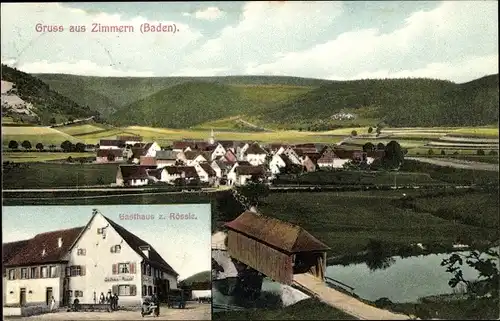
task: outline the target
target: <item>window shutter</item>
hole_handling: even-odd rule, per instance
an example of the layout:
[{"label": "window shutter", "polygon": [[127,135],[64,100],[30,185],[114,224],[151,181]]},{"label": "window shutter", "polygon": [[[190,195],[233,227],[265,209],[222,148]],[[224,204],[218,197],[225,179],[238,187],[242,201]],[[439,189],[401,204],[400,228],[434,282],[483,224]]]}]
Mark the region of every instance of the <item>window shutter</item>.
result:
[{"label": "window shutter", "polygon": [[132,296],[136,296],[136,285],[130,285],[130,295]]},{"label": "window shutter", "polygon": [[112,274],[117,274],[117,264],[113,264],[112,267]]},{"label": "window shutter", "polygon": [[71,275],[71,273],[70,275],[71,271],[70,267],[66,267],[65,272],[65,276],[68,277]]},{"label": "window shutter", "polygon": [[36,278],[40,278],[40,272],[39,268],[35,268],[35,273],[34,277]]},{"label": "window shutter", "polygon": [[115,247],[113,246],[111,246],[110,251],[112,253],[116,252],[115,251]]},{"label": "window shutter", "polygon": [[85,257],[86,253],[86,249],[81,250],[83,251],[83,254]]},{"label": "window shutter", "polygon": [[130,263],[129,270],[131,274],[135,274],[136,272],[136,264],[134,263]]},{"label": "window shutter", "polygon": [[16,268],[15,271],[15,279],[20,279],[21,273],[21,272],[20,268]]},{"label": "window shutter", "polygon": [[80,275],[83,276],[85,276],[86,272],[86,266],[80,266],[80,271],[81,271]]},{"label": "window shutter", "polygon": [[60,268],[59,266],[55,266],[55,276],[59,278],[61,276],[60,273]]},{"label": "window shutter", "polygon": [[118,290],[118,285],[113,285],[112,288],[112,294],[113,294],[117,293],[115,294],[119,295]]}]

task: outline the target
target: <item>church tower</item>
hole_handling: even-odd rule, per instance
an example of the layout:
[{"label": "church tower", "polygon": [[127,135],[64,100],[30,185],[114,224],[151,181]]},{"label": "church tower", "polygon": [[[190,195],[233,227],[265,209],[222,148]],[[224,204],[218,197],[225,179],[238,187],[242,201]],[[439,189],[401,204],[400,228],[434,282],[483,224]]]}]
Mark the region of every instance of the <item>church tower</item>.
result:
[{"label": "church tower", "polygon": [[213,128],[211,131],[211,135],[209,139],[209,143],[210,145],[214,145],[215,144],[215,140]]}]

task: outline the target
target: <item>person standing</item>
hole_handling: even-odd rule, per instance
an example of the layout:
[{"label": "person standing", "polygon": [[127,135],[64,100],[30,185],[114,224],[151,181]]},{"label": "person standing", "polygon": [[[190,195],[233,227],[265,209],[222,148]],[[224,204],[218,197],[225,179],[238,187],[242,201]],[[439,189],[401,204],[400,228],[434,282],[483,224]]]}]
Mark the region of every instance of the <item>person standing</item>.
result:
[{"label": "person standing", "polygon": [[106,298],[105,300],[105,296],[103,292],[101,292],[99,303],[101,304],[105,304]]},{"label": "person standing", "polygon": [[116,292],[114,295],[114,307],[115,311],[118,310],[118,302],[119,298]]},{"label": "person standing", "polygon": [[56,303],[54,296],[52,296],[50,302],[50,312],[54,312]]}]

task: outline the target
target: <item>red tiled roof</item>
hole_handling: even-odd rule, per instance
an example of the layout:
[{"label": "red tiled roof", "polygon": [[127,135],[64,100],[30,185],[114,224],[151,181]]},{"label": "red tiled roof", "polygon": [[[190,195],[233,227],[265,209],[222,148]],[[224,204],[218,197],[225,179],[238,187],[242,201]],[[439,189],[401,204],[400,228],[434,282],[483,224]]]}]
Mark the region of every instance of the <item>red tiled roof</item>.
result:
[{"label": "red tiled roof", "polygon": [[258,175],[263,175],[265,174],[265,170],[263,166],[261,165],[257,166],[245,165],[240,165],[235,168],[235,172],[240,175],[253,175],[251,176]]},{"label": "red tiled roof", "polygon": [[141,147],[132,147],[131,152],[132,150],[132,158],[140,159],[140,157],[146,155],[148,150]]},{"label": "red tiled roof", "polygon": [[249,211],[246,211],[239,216],[234,220],[225,224],[226,227],[239,233],[244,234],[262,243],[275,247],[287,253],[292,253],[318,251],[325,251],[330,249],[329,247],[317,239],[301,227],[274,218]]},{"label": "red tiled roof", "polygon": [[238,159],[237,158],[234,153],[230,150],[226,150],[226,154],[225,152],[224,157],[230,162],[234,162]]},{"label": "red tiled roof", "polygon": [[155,157],[151,157],[141,156],[140,159],[140,165],[152,165],[150,166],[156,165],[156,159]]},{"label": "red tiled roof", "polygon": [[120,149],[99,149],[97,152],[97,157],[107,157],[110,155],[112,155],[116,157],[123,157],[123,151]]},{"label": "red tiled roof", "polygon": [[[5,263],[5,266],[20,266],[40,264],[45,263],[62,262],[64,257],[68,252],[71,246],[85,227],[77,227],[74,228],[49,232],[39,234],[27,241],[26,246],[22,247],[12,258]],[[58,248],[58,239],[62,238],[62,246]],[[43,255],[44,249],[46,254]]]},{"label": "red tiled roof", "polygon": [[2,264],[4,264],[14,257],[23,248],[28,245],[28,244],[30,240],[21,240],[23,241],[19,241],[4,243],[2,245]]}]

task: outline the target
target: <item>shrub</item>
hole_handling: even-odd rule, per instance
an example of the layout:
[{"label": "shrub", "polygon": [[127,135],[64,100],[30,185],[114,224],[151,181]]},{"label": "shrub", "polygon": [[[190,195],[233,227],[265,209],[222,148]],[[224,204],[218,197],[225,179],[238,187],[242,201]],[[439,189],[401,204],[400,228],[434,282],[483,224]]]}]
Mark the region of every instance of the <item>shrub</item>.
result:
[{"label": "shrub", "polygon": [[494,156],[498,155],[498,152],[494,150],[491,150],[489,153],[490,156]]},{"label": "shrub", "polygon": [[485,154],[484,150],[480,149],[478,150],[477,151],[477,155],[480,156],[484,156]]},{"label": "shrub", "polygon": [[453,152],[453,155],[459,155],[459,153],[460,152],[457,151]]},{"label": "shrub", "polygon": [[446,154],[445,150],[441,150],[440,154],[442,155],[446,155]]},{"label": "shrub", "polygon": [[434,155],[434,151],[431,149],[428,150],[428,155]]}]

